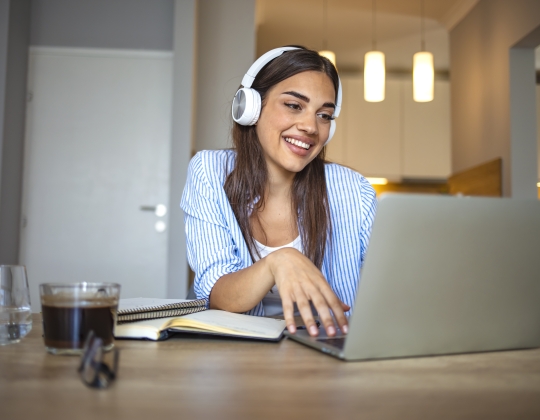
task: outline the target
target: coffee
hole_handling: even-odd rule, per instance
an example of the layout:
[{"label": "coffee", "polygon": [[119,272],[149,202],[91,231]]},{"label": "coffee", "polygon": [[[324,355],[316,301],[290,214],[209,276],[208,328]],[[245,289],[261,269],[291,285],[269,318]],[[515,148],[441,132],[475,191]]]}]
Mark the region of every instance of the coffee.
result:
[{"label": "coffee", "polygon": [[54,354],[80,354],[83,348],[89,332],[93,331],[96,337],[103,341],[103,348],[106,352],[114,346],[114,332],[120,289],[120,285],[113,283],[94,283],[82,282],[80,283],[48,283],[40,285],[40,293],[42,308],[43,334],[45,346],[48,352]]},{"label": "coffee", "polygon": [[108,347],[112,345],[114,340],[113,334],[116,317],[117,301],[112,299],[102,299],[97,300],[92,300],[77,302],[76,306],[70,306],[68,302],[64,302],[53,299],[45,299],[42,305],[42,310],[45,345],[50,348],[79,349],[83,347],[88,331],[93,330],[97,337],[102,338],[104,346]]}]

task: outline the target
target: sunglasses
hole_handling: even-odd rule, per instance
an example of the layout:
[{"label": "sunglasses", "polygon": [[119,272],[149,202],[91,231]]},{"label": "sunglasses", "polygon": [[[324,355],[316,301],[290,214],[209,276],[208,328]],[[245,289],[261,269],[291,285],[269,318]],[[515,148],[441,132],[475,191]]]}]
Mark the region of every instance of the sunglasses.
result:
[{"label": "sunglasses", "polygon": [[95,335],[91,329],[88,334],[83,349],[80,365],[78,371],[82,381],[89,387],[102,389],[106,388],[116,379],[117,375],[119,359],[119,350],[115,348],[111,349],[112,361],[112,365],[107,364],[104,360],[103,340]]}]

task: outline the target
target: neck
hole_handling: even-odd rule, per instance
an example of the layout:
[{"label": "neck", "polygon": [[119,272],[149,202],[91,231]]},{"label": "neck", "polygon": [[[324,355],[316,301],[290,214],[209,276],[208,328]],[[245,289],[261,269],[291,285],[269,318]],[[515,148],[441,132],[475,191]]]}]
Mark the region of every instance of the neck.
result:
[{"label": "neck", "polygon": [[285,198],[290,199],[290,195],[291,189],[296,173],[287,171],[282,168],[278,168],[268,163],[268,179],[266,189],[267,198],[271,197],[278,198]]}]

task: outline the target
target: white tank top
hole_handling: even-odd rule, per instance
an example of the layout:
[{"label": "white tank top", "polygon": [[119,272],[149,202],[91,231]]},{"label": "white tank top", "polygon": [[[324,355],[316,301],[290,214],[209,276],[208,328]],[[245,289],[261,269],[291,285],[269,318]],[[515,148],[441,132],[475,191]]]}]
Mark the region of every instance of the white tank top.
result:
[{"label": "white tank top", "polygon": [[[277,287],[274,285],[270,291],[266,295],[262,301],[265,313],[265,316],[283,315],[283,312],[281,300]],[[255,245],[260,255],[261,259],[265,257],[271,253],[283,248],[290,247],[296,249],[302,253],[303,253],[300,235],[295,240],[288,244],[277,247],[269,247],[260,243],[254,239]],[[256,254],[253,257],[255,262],[259,260]]]}]

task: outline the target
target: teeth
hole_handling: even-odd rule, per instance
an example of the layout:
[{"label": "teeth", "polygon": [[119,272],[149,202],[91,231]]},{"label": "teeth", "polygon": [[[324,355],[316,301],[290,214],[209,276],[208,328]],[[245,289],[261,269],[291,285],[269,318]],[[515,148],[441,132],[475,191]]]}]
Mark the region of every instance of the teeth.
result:
[{"label": "teeth", "polygon": [[307,150],[310,148],[310,145],[308,144],[295,139],[289,138],[284,138],[285,140],[286,141],[290,143],[303,148]]}]

